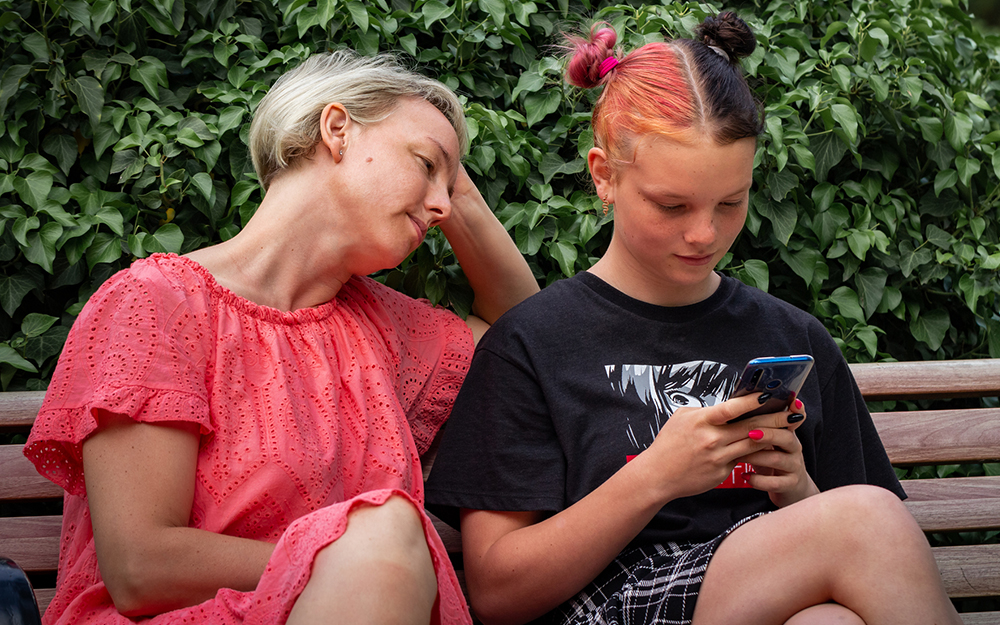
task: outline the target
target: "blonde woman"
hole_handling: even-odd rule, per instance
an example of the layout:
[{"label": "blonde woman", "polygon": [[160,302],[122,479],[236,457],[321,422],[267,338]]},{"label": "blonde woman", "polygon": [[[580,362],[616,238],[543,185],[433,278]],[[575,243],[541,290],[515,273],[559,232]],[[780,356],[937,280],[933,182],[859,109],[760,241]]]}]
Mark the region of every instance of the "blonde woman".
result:
[{"label": "blonde woman", "polygon": [[[460,103],[445,86],[401,68],[387,57],[365,58],[342,52],[315,56],[282,77],[260,104],[251,127],[252,157],[267,194],[252,220],[232,240],[182,256],[154,255],[113,276],[90,300],[73,327],[25,452],[42,473],[66,489],[58,588],[43,621],[51,623],[184,623],[469,623],[468,611],[444,548],[423,510],[420,458],[447,417],[480,333],[512,305],[538,289],[529,269],[459,164],[468,144]],[[474,312],[466,324],[451,312],[404,296],[364,276],[402,261],[435,225],[443,228],[475,291]]]}]

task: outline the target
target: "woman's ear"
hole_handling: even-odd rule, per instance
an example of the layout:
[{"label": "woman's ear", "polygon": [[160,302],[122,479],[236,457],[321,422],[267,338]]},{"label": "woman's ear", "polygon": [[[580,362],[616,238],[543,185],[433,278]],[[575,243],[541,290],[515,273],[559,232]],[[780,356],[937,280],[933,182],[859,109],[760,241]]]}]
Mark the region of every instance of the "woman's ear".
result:
[{"label": "woman's ear", "polygon": [[594,147],[589,150],[588,155],[588,166],[597,191],[598,196],[603,200],[611,204],[615,203],[614,194],[614,187],[611,180],[612,176],[611,168],[605,151],[601,148]]},{"label": "woman's ear", "polygon": [[352,121],[346,109],[339,103],[330,103],[323,108],[320,119],[320,142],[329,152],[335,162],[339,163],[347,146],[347,137]]}]

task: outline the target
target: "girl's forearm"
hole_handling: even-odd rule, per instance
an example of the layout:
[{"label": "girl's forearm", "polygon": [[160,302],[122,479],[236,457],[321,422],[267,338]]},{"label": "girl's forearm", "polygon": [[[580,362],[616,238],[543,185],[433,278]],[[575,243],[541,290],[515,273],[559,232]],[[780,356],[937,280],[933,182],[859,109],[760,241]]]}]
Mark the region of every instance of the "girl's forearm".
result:
[{"label": "girl's forearm", "polygon": [[475,294],[473,309],[478,316],[491,324],[510,308],[539,290],[538,285],[529,267],[506,231],[490,210],[482,196],[464,173],[460,173],[453,200],[453,208],[451,218],[441,225]]},{"label": "girl's forearm", "polygon": [[[672,496],[654,492],[643,468],[634,460],[579,502],[549,518],[505,534],[485,551],[477,563],[466,561],[466,573],[474,612],[485,623],[522,623],[543,615],[576,594],[601,573],[639,533]],[[477,511],[463,517],[463,534],[475,528]]]}]

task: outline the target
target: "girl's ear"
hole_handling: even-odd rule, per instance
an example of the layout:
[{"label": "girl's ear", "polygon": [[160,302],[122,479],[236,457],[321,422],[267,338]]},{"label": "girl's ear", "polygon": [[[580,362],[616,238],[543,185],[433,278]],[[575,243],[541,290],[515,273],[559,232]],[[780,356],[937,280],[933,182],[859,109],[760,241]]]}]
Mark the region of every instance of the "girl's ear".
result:
[{"label": "girl's ear", "polygon": [[601,148],[594,147],[589,150],[588,155],[588,166],[599,197],[611,204],[615,203],[614,194],[614,186],[611,181],[612,175],[610,164],[605,151]]},{"label": "girl's ear", "polygon": [[347,137],[352,121],[346,109],[339,103],[330,103],[321,111],[320,126],[320,142],[329,152],[335,162],[339,163],[347,146]]}]

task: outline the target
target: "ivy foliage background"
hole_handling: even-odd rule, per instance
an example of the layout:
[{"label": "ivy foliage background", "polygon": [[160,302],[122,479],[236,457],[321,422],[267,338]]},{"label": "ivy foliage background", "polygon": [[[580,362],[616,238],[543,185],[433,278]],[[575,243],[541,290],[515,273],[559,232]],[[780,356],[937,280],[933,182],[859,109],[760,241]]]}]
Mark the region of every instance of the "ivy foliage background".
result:
[{"label": "ivy foliage background", "polygon": [[[466,104],[473,143],[467,166],[543,285],[589,268],[610,239],[611,222],[602,216],[585,173],[591,94],[574,91],[562,82],[560,60],[552,47],[561,29],[602,18],[618,27],[628,47],[689,31],[721,3],[613,4],[585,1],[455,0],[1,0],[0,13],[0,384],[5,389],[44,389],[70,326],[90,294],[112,273],[153,252],[184,252],[233,236],[250,217],[262,197],[244,148],[251,111],[277,76],[314,51],[350,46],[366,54],[390,50],[457,90]],[[822,320],[852,361],[1000,356],[997,270],[1000,266],[1000,114],[998,108],[1000,38],[977,32],[961,0],[825,1],[777,0],[733,5],[755,28],[760,47],[744,64],[767,108],[767,130],[759,145],[753,198],[746,228],[721,269],[810,311]],[[467,312],[472,296],[443,236],[436,232],[402,266],[379,277],[396,288]]]}]

